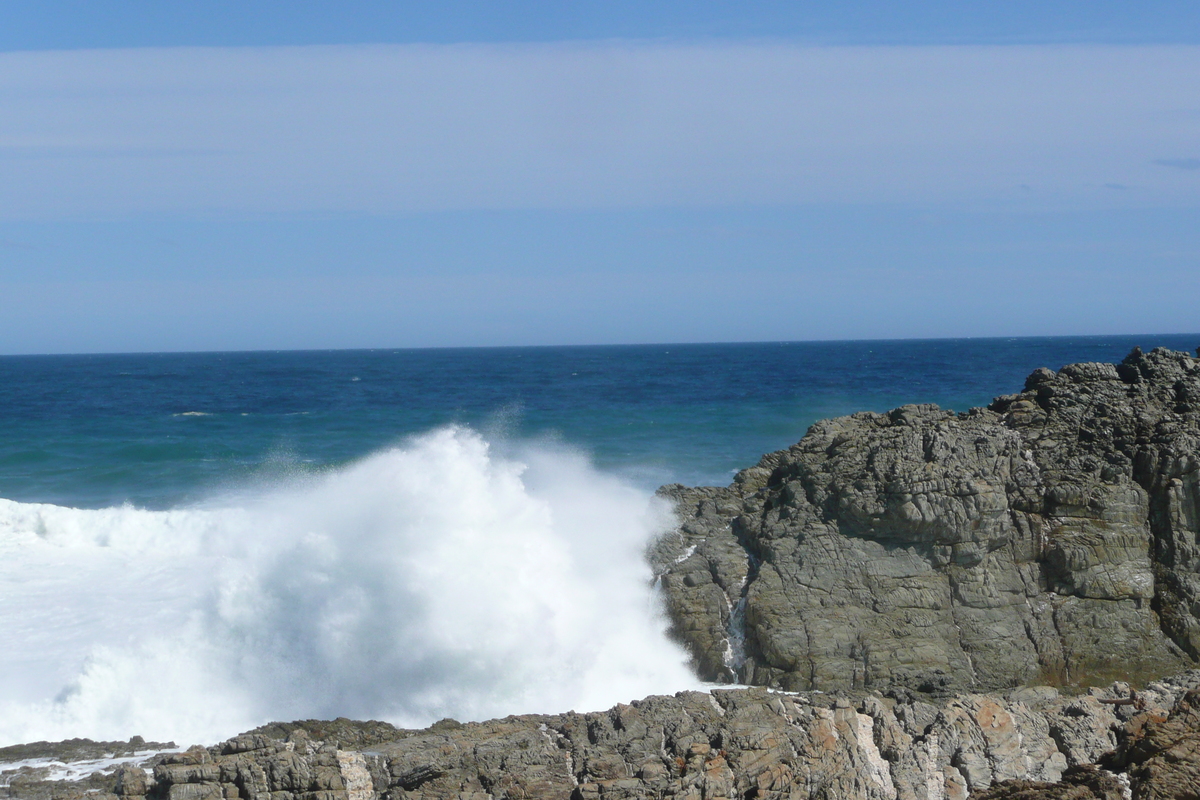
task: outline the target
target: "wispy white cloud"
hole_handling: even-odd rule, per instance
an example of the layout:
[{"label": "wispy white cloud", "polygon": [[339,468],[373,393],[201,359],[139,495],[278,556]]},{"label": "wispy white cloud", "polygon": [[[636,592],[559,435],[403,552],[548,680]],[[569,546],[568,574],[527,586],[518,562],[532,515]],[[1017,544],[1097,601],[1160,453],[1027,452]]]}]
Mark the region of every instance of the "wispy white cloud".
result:
[{"label": "wispy white cloud", "polygon": [[1032,202],[1072,206],[1122,203],[1195,204],[1196,186],[1175,171],[1200,134],[1200,119],[1179,110],[1200,108],[1200,83],[1179,77],[1200,74],[1200,47],[1013,46],[1009,47],[802,47],[779,42],[690,45],[618,42],[597,44],[144,49],[0,54],[0,218],[181,212],[267,213],[495,208],[567,208],[744,203]]}]

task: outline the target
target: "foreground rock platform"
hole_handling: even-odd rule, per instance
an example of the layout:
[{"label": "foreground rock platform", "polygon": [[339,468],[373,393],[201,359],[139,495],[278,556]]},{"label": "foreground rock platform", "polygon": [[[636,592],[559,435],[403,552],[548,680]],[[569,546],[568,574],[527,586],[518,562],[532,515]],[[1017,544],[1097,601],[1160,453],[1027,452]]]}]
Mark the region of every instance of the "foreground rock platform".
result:
[{"label": "foreground rock platform", "polygon": [[689,648],[702,678],[795,690],[905,687],[932,694],[1001,689],[1028,684],[1093,685],[1117,679],[1139,681],[1191,667],[1200,651],[1200,361],[1186,353],[1157,349],[1147,354],[1135,349],[1121,364],[1088,363],[1034,371],[1021,393],[997,398],[990,406],[956,414],[931,405],[909,405],[884,413],[862,413],[816,423],[796,446],[768,455],[725,488],[669,486],[659,492],[677,503],[681,526],[651,550],[677,637]]},{"label": "foreground rock platform", "polygon": [[735,688],[652,697],[600,713],[519,716],[468,725],[446,720],[420,731],[400,730],[381,722],[311,721],[266,726],[216,745],[157,756],[142,767],[124,765],[81,781],[54,784],[5,775],[0,796],[19,800],[361,800],[528,798],[697,798],[824,798],[831,800],[964,800],[969,796],[993,798],[1136,798],[1195,797],[1200,785],[1200,670],[1134,689],[1122,683],[1072,696],[1048,687],[1025,688],[999,695],[969,694],[931,701],[904,689],[889,693],[782,693],[760,688]]}]

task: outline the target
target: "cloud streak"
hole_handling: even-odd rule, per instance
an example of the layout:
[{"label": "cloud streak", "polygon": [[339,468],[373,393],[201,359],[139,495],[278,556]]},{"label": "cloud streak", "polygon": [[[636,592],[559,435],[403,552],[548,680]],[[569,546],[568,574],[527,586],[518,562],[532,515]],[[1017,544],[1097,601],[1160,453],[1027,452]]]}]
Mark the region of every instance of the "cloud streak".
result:
[{"label": "cloud streak", "polygon": [[[1200,72],[1200,47],[1015,46],[1011,47],[803,47],[779,42],[693,45],[618,42],[601,44],[184,48],[0,54],[0,219],[176,213],[400,212],[451,209],[593,208],[760,203],[1046,203],[1070,206],[1120,203],[1195,204],[1195,193],[1158,166],[1181,167],[1187,159],[1153,159],[1194,145],[1200,122],[1177,111],[1200,106],[1200,85],[1176,77]],[[1111,183],[1134,187],[1127,193],[1104,189]]]},{"label": "cloud streak", "polygon": [[1200,158],[1176,158],[1172,159],[1156,159],[1153,163],[1162,166],[1191,171],[1196,170],[1200,170]]}]

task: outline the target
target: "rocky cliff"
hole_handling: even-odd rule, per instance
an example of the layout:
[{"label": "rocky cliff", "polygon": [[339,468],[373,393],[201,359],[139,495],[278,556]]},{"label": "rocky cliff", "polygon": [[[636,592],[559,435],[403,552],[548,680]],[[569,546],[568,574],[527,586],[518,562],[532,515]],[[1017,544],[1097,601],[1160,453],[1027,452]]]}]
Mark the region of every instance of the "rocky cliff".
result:
[{"label": "rocky cliff", "polygon": [[1200,644],[1200,361],[1183,352],[1133,351],[1121,364],[1086,363],[1033,372],[1021,393],[997,398],[990,406],[956,414],[930,405],[905,406],[884,414],[864,413],[817,423],[799,443],[738,474],[729,488],[664,487],[661,493],[677,502],[681,527],[652,551],[676,634],[690,648],[702,677],[796,690],[906,687],[930,694],[991,690],[1030,684],[1092,684],[1165,675],[1195,662]]}]

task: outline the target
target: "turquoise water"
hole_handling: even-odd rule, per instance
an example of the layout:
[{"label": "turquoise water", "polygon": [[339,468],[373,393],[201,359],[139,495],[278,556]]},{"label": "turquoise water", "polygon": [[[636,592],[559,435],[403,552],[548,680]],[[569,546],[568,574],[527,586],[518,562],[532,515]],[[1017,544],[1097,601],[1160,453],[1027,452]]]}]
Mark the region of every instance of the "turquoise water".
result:
[{"label": "turquoise water", "polygon": [[670,481],[724,485],[733,471],[797,440],[816,419],[863,410],[883,410],[909,402],[933,402],[959,411],[1019,389],[1034,368],[1087,360],[1118,361],[1135,345],[1193,350],[1200,342],[1200,334],[998,339],[345,351],[0,357],[0,498],[94,508],[126,503],[156,510],[186,504],[266,477],[337,467],[439,426],[454,422],[478,429],[498,448],[515,441],[552,440],[586,453],[597,466],[649,489]]}]

